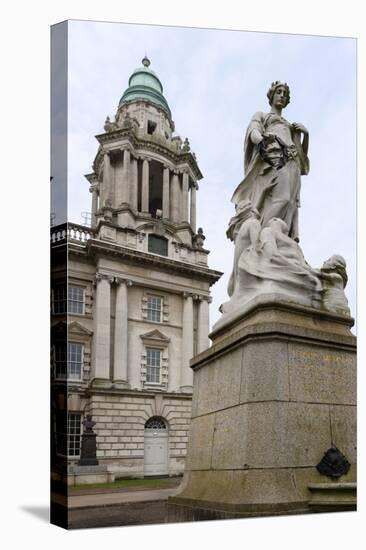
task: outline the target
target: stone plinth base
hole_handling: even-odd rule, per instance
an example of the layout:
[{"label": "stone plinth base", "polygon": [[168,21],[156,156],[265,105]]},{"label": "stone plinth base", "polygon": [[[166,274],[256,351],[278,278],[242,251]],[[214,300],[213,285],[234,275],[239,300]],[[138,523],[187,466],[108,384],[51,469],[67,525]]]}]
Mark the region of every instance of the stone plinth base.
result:
[{"label": "stone plinth base", "polygon": [[92,432],[93,433],[86,433],[84,432],[82,436],[81,443],[81,453],[79,463],[78,461],[79,466],[98,466],[98,461],[96,458],[96,434]]},{"label": "stone plinth base", "polygon": [[115,474],[108,471],[106,466],[102,465],[92,466],[83,466],[77,465],[73,466],[70,466],[67,476],[67,486],[84,485],[102,483],[111,483],[115,481]]},{"label": "stone plinth base", "polygon": [[356,483],[356,339],[349,330],[353,323],[351,318],[275,300],[268,303],[256,300],[241,318],[221,326],[211,335],[213,346],[193,359],[190,364],[194,370],[194,384],[191,431],[182,492],[169,500],[169,521],[182,521],[312,512],[310,501],[314,498],[311,488],[314,484],[333,483],[330,478],[320,474],[316,467],[330,447],[337,447],[345,456],[352,467],[337,482]]},{"label": "stone plinth base", "polygon": [[312,510],[317,512],[342,511],[356,510],[356,483],[340,483],[335,482],[331,483],[315,483],[309,485],[309,489],[312,495],[309,504]]}]

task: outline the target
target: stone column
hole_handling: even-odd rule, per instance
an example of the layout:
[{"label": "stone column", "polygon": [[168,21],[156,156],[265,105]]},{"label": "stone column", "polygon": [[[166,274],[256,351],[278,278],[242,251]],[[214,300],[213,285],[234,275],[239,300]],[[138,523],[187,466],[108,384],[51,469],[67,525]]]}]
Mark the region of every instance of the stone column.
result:
[{"label": "stone column", "polygon": [[114,385],[124,387],[128,386],[128,287],[132,285],[131,281],[126,280],[116,277],[114,282],[117,284],[116,299],[115,324],[114,349],[114,366],[113,381]]},{"label": "stone column", "polygon": [[142,192],[141,209],[142,213],[148,213],[149,211],[149,162],[147,159],[143,159],[142,172]]},{"label": "stone column", "polygon": [[188,173],[184,172],[183,174],[182,183],[183,194],[182,203],[182,210],[181,217],[182,221],[187,222],[189,222],[189,212],[188,208],[189,192],[189,177]]},{"label": "stone column", "polygon": [[94,371],[93,376],[95,384],[109,385],[110,375],[110,285],[114,278],[102,274],[96,273],[96,295],[94,313],[93,359]]},{"label": "stone column", "polygon": [[104,207],[107,199],[108,199],[110,194],[111,176],[111,169],[110,156],[109,152],[104,152],[104,159],[103,176],[101,196],[101,206]]},{"label": "stone column", "polygon": [[172,198],[171,211],[171,218],[173,222],[178,223],[180,220],[180,210],[179,206],[180,192],[179,178],[177,173],[173,174],[171,189]]},{"label": "stone column", "polygon": [[136,211],[138,210],[138,163],[137,159],[133,158],[131,160],[131,175],[130,198],[130,204],[132,209]]},{"label": "stone column", "polygon": [[196,232],[196,193],[197,185],[194,181],[193,184],[191,188],[191,192],[190,215],[190,224],[194,233]]},{"label": "stone column", "polygon": [[189,362],[193,355],[193,299],[191,294],[185,293],[183,295],[183,316],[182,353],[181,376],[181,391],[186,392],[192,391],[193,383],[193,372],[189,366]]},{"label": "stone column", "polygon": [[92,194],[92,210],[91,215],[92,213],[91,220],[91,226],[92,228],[96,227],[96,214],[98,207],[98,194],[97,187],[93,185],[89,189]]},{"label": "stone column", "polygon": [[168,219],[169,219],[170,215],[170,171],[168,167],[164,165],[163,178],[163,197],[162,204],[163,214],[163,218]]},{"label": "stone column", "polygon": [[198,332],[197,339],[197,353],[199,353],[210,347],[210,341],[208,337],[209,331],[209,305],[212,301],[211,297],[200,297],[198,308],[198,324],[197,328]]},{"label": "stone column", "polygon": [[120,195],[121,199],[121,204],[129,204],[130,184],[130,151],[127,149],[123,149],[123,169],[122,174],[121,191]]}]

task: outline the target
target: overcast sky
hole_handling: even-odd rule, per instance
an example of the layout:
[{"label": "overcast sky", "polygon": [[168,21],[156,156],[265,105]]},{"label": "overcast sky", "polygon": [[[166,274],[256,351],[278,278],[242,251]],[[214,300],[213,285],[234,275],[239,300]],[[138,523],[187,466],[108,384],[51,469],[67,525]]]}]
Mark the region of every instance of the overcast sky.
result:
[{"label": "overcast sky", "polygon": [[228,220],[233,214],[233,205],[229,202],[234,189],[243,177],[243,143],[245,130],[253,112],[269,110],[266,94],[272,80],[282,80],[290,84],[291,102],[282,114],[291,122],[300,122],[308,128],[310,135],[310,174],[302,178],[300,221],[300,243],[307,261],[314,267],[318,267],[333,254],[342,254],[347,261],[349,280],[346,290],[352,313],[356,315],[356,43],[353,39],[247,32],[74,21],[69,23],[69,127],[68,199],[69,221],[82,222],[81,211],[91,211],[91,197],[88,183],[82,175],[89,173],[98,145],[94,136],[102,132],[106,116],[114,117],[120,97],[128,85],[128,79],[146,53],[164,88],[164,95],[170,106],[177,134],[188,138],[204,177],[198,193],[197,224],[203,228],[206,236],[205,247],[210,250],[209,267],[225,272],[221,280],[212,287],[211,323],[219,319],[218,306],[227,299],[226,289],[233,256],[233,245],[225,236]]}]

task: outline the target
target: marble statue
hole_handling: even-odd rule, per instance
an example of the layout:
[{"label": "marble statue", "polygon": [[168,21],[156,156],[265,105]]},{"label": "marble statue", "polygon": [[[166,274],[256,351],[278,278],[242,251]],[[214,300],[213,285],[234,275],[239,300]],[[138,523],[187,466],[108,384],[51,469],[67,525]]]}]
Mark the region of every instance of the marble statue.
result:
[{"label": "marble statue", "polygon": [[112,132],[119,128],[116,126],[118,125],[114,122],[111,122],[110,118],[111,117],[107,116],[104,126],[104,130],[107,132]]},{"label": "marble statue", "polygon": [[287,84],[276,81],[271,86],[267,94],[272,110],[268,113],[257,112],[253,117],[246,132],[244,151],[245,177],[234,192],[232,200],[235,204],[235,214],[229,222],[227,236],[235,245],[233,266],[228,285],[229,301],[219,306],[223,316],[219,323],[227,317],[244,310],[253,299],[267,295],[279,299],[344,315],[350,314],[344,290],[347,282],[346,263],[342,256],[334,255],[319,269],[312,268],[305,259],[299,244],[298,213],[300,198],[301,175],[307,174],[309,170],[308,148],[309,142],[307,129],[300,123],[291,124],[282,117],[282,111],[290,102],[290,91]]},{"label": "marble statue", "polygon": [[326,261],[325,261],[319,272],[319,277],[322,281],[323,285],[323,304],[326,309],[333,311],[350,315],[350,310],[348,306],[348,301],[345,295],[344,290],[348,279],[346,269],[346,261],[341,255],[334,255]]},{"label": "marble statue", "polygon": [[266,294],[282,294],[287,300],[313,307],[318,307],[321,301],[322,291],[322,284],[319,276],[320,272],[314,269],[306,262],[301,249],[297,242],[288,235],[288,225],[279,218],[272,218],[263,228],[259,221],[259,213],[248,201],[245,205],[240,204],[236,216],[230,220],[228,234],[235,241],[234,263],[228,286],[228,293],[231,300],[221,306],[221,313],[229,313],[258,296]]},{"label": "marble statue", "polygon": [[244,151],[244,165],[245,177],[233,194],[232,201],[236,204],[243,200],[251,200],[253,207],[260,212],[262,225],[266,225],[271,218],[277,217],[285,221],[289,229],[289,236],[299,241],[298,218],[298,208],[300,204],[300,196],[301,176],[309,173],[309,162],[308,155],[309,137],[307,129],[300,123],[289,123],[282,115],[282,111],[290,101],[290,91],[287,84],[276,81],[271,86],[267,94],[271,108],[269,113],[258,112],[252,117],[245,136]]},{"label": "marble statue", "polygon": [[204,242],[206,238],[203,232],[203,229],[200,227],[197,232],[193,237],[193,243],[195,247],[199,248],[203,248]]}]

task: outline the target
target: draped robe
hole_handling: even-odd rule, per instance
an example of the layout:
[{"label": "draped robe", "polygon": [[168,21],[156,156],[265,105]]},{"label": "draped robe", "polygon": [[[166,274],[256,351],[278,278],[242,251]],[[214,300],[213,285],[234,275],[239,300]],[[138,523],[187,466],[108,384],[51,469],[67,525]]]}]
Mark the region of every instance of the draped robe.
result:
[{"label": "draped robe", "polygon": [[[231,200],[236,204],[243,200],[250,200],[252,204],[261,214],[261,223],[264,227],[272,217],[276,217],[285,221],[289,228],[289,236],[298,241],[298,209],[300,202],[301,175],[306,175],[309,171],[309,159],[305,154],[300,139],[300,133],[295,131],[291,124],[282,117],[274,113],[257,112],[253,117],[246,132],[244,147],[244,165],[245,177],[235,191]],[[255,145],[251,140],[251,134],[254,129],[258,130],[261,134],[268,133],[273,134],[279,139],[262,148],[262,154],[260,154],[260,145]],[[285,147],[288,159],[283,166],[279,167],[279,160]]]}]

